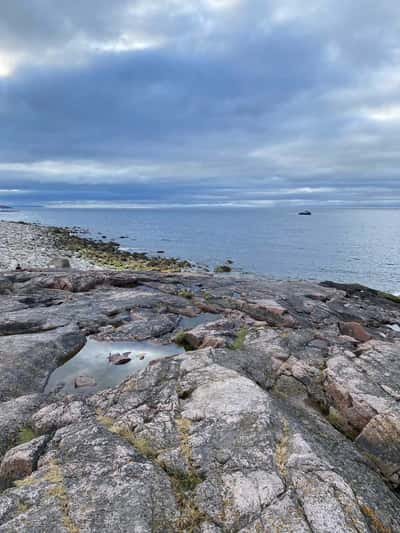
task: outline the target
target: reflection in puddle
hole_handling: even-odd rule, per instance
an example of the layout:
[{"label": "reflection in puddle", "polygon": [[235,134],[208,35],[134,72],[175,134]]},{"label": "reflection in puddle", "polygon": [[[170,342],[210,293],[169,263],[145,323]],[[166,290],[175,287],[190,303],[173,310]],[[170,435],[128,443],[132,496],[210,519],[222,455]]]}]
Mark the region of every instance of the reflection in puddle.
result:
[{"label": "reflection in puddle", "polygon": [[222,314],[206,313],[202,313],[198,315],[193,317],[182,317],[179,324],[180,328],[185,330],[192,329],[199,325],[205,324],[219,320],[224,317]]},{"label": "reflection in puddle", "polygon": [[[184,352],[183,348],[173,344],[164,345],[152,343],[147,341],[141,342],[108,342],[98,341],[89,338],[83,349],[76,355],[52,373],[46,386],[45,392],[50,392],[63,385],[62,392],[69,393],[91,393],[118,385],[126,378],[144,368],[153,360],[178,354]],[[129,352],[130,362],[123,365],[114,365],[109,360],[109,355],[118,353],[122,354]],[[91,386],[75,387],[75,382],[78,377],[89,377],[94,379],[96,384]]]}]

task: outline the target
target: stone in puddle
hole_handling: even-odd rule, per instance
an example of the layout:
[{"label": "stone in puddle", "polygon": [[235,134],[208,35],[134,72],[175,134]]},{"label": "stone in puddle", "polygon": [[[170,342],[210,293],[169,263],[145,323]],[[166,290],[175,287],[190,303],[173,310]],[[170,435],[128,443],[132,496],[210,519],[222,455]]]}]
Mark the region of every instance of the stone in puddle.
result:
[{"label": "stone in puddle", "polygon": [[123,365],[128,363],[131,361],[130,352],[126,352],[122,354],[118,353],[110,354],[109,357],[109,362],[115,365]]},{"label": "stone in puddle", "polygon": [[74,384],[75,388],[91,387],[96,385],[96,382],[94,378],[89,376],[77,376],[74,381]]}]

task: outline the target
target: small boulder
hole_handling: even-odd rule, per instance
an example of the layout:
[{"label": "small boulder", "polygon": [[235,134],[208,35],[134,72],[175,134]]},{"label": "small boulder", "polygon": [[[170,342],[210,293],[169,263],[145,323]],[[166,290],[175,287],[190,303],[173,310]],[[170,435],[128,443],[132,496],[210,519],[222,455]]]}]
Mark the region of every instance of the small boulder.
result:
[{"label": "small boulder", "polygon": [[123,365],[128,363],[131,361],[130,352],[126,352],[122,354],[118,353],[110,354],[108,358],[109,362],[113,364],[114,365]]},{"label": "small boulder", "polygon": [[394,411],[380,414],[374,417],[366,426],[356,440],[357,445],[372,458],[377,467],[389,482],[396,488],[400,486],[400,415],[398,411]]},{"label": "small boulder", "polygon": [[367,342],[372,338],[369,334],[361,324],[357,322],[339,322],[339,327],[340,331],[343,335],[351,337],[355,339],[360,342]]},{"label": "small boulder", "polygon": [[219,265],[214,268],[214,272],[217,273],[230,273],[232,270],[231,266],[227,264],[222,264],[224,265]]},{"label": "small boulder", "polygon": [[62,269],[69,269],[72,267],[68,258],[57,258],[53,260],[51,266],[53,267],[51,268]]},{"label": "small boulder", "polygon": [[277,301],[267,298],[246,302],[248,301],[238,300],[238,308],[249,315],[253,319],[266,322],[269,326],[279,326],[292,328],[296,326],[296,321],[289,313],[287,309],[281,306]]},{"label": "small boulder", "polygon": [[0,467],[0,479],[8,483],[27,477],[36,469],[38,460],[45,448],[48,439],[46,436],[42,436],[20,445],[8,451],[4,457]]},{"label": "small boulder", "polygon": [[32,418],[33,428],[36,433],[49,433],[71,424],[82,422],[84,418],[88,416],[90,412],[85,402],[75,399],[71,398],[66,398],[63,402],[46,405],[34,414]]},{"label": "small boulder", "polygon": [[77,376],[74,381],[74,384],[75,388],[92,387],[96,385],[96,381],[93,377],[87,376]]}]

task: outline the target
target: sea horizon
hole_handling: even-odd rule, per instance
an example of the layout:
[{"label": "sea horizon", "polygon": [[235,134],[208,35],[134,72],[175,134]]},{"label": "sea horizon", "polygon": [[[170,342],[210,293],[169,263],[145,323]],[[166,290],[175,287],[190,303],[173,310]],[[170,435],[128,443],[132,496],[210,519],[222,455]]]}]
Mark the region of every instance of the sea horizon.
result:
[{"label": "sea horizon", "polygon": [[281,207],[217,206],[208,205],[207,207],[178,206],[126,207],[48,207],[20,208],[14,211],[2,212],[0,218],[7,220],[18,220],[58,226],[79,227],[86,229],[91,238],[116,240],[124,249],[187,259],[198,265],[212,269],[228,260],[233,261],[234,271],[268,276],[281,279],[311,279],[363,284],[373,288],[394,293],[400,292],[400,275],[397,230],[400,224],[400,210],[394,207],[337,206],[311,207],[312,215],[308,217],[299,216],[300,206]]}]

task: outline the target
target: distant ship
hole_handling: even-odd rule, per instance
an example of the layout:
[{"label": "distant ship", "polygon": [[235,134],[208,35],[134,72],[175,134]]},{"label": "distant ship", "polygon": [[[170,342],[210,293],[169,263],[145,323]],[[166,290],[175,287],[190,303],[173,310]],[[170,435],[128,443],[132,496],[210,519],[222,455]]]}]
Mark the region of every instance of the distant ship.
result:
[{"label": "distant ship", "polygon": [[305,210],[300,212],[297,214],[302,215],[308,215],[306,216],[312,215],[311,211],[307,210]]}]

